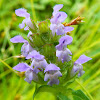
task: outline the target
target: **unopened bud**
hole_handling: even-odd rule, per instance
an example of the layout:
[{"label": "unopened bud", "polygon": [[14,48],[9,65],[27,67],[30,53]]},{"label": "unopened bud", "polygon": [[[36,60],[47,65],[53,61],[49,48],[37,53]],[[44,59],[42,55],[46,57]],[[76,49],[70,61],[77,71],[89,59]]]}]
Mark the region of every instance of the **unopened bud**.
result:
[{"label": "unopened bud", "polygon": [[45,21],[43,21],[39,23],[38,26],[41,33],[45,33],[48,32],[48,23]]},{"label": "unopened bud", "polygon": [[83,21],[84,17],[81,17],[79,16],[73,20],[69,23],[63,23],[64,26],[77,25],[83,22],[85,21]]}]

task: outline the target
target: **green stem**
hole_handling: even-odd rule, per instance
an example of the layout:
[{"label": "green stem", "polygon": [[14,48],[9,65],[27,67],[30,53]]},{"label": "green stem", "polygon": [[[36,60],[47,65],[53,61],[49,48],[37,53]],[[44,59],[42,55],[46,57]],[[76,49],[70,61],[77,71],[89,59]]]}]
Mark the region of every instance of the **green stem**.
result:
[{"label": "green stem", "polygon": [[16,73],[16,74],[18,73],[11,68],[13,67],[11,67],[1,59],[0,58],[0,62],[1,62],[6,66],[12,71]]},{"label": "green stem", "polygon": [[8,71],[4,71],[4,72],[0,74],[0,79],[10,73],[11,73],[11,70],[6,70]]},{"label": "green stem", "polygon": [[36,16],[35,10],[34,7],[34,0],[30,0],[31,4],[32,14],[33,14],[33,18],[35,22],[37,21]]}]

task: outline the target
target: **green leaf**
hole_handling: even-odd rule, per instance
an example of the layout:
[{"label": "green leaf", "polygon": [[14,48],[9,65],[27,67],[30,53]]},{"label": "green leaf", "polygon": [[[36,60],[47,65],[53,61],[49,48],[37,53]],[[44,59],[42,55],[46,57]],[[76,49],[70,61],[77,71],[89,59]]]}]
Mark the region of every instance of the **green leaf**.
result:
[{"label": "green leaf", "polygon": [[73,98],[75,100],[89,100],[89,98],[80,90],[76,90],[78,91],[74,91],[72,92]]},{"label": "green leaf", "polygon": [[[59,98],[68,98],[67,96],[71,95],[72,92],[72,89],[66,89],[66,87],[63,87],[63,86],[56,86],[55,84],[54,86],[49,86],[49,85],[42,85],[42,86],[40,86],[39,88],[36,88],[36,89],[33,95],[33,100],[35,97],[39,92],[49,92],[55,95],[55,96],[58,96]],[[69,100],[69,99],[65,99],[65,100]],[[64,95],[64,96],[63,96]],[[63,99],[64,100],[64,99]]]},{"label": "green leaf", "polygon": [[59,93],[57,97],[58,97],[59,100],[70,100],[68,97],[60,93]]},{"label": "green leaf", "polygon": [[50,86],[47,85],[43,85],[41,86],[37,89],[36,90],[33,95],[33,100],[34,100],[34,97],[38,94],[36,93],[43,92],[50,92],[54,94],[57,93],[57,90],[54,88]]}]

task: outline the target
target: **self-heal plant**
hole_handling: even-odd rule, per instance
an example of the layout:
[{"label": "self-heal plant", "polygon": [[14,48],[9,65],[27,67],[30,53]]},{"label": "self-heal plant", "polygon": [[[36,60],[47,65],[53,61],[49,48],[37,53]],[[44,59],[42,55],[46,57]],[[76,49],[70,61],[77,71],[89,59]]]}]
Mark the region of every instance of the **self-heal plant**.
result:
[{"label": "self-heal plant", "polygon": [[[29,63],[28,64],[25,62],[21,62],[17,65],[12,68],[15,70],[21,72],[25,72],[25,81],[31,84],[33,82],[32,81],[36,83],[38,85],[34,94],[33,97],[39,92],[46,91],[54,93],[60,99],[59,94],[61,94],[63,99],[63,96],[70,99],[70,96],[72,99],[72,96],[68,95],[68,91],[69,93],[70,91],[71,95],[74,95],[73,99],[77,98],[75,96],[76,91],[72,90],[71,88],[67,87],[66,86],[70,84],[74,81],[74,79],[83,75],[84,73],[82,64],[90,60],[91,60],[91,58],[84,55],[81,55],[77,61],[76,59],[75,63],[72,58],[72,52],[68,49],[68,45],[72,45],[71,44],[73,40],[74,39],[70,36],[66,34],[74,29],[74,28],[69,25],[75,25],[78,23],[79,19],[78,17],[78,20],[76,19],[68,24],[61,22],[64,22],[67,17],[67,15],[65,12],[59,11],[63,6],[62,4],[58,4],[60,5],[55,5],[53,9],[52,17],[50,20],[46,20],[42,22],[38,23],[35,23],[35,22],[31,20],[30,15],[27,11],[26,9],[22,8],[15,10],[16,15],[20,17],[24,17],[24,19],[21,24],[19,24],[20,29],[24,28],[24,30],[28,30],[29,32],[27,36],[27,40],[25,40],[22,36],[18,35],[10,39],[11,42],[14,43],[24,43],[21,48],[21,53],[25,58],[27,62],[28,59]],[[89,100],[87,96],[81,91],[80,90],[76,92],[85,96],[86,100]],[[82,96],[78,95],[79,97],[83,99]],[[81,19],[80,17],[80,21],[81,23]]]}]

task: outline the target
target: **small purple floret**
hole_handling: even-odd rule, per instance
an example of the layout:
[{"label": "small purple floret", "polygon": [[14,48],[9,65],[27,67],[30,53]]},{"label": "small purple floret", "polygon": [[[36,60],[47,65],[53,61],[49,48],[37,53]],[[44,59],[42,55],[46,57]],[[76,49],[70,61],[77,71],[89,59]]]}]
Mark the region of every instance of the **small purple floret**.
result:
[{"label": "small purple floret", "polygon": [[33,49],[30,44],[29,44],[27,40],[23,39],[24,38],[19,35],[18,35],[14,37],[9,40],[13,43],[24,43],[21,48],[21,52],[23,56],[27,57],[30,52],[34,50]]},{"label": "small purple floret", "polygon": [[93,58],[88,57],[84,55],[81,55],[75,62],[73,68],[71,72],[72,77],[73,76],[78,72],[78,76],[80,77],[81,76],[86,72],[84,71],[83,70],[83,66],[80,64],[82,64],[92,59]]},{"label": "small purple floret", "polygon": [[29,15],[31,14],[27,13],[27,10],[23,8],[19,8],[21,9],[16,9],[15,12],[16,15],[20,17],[24,17],[27,18],[31,16]]},{"label": "small purple floret", "polygon": [[[19,16],[19,17],[25,17],[25,19],[22,22],[21,24],[19,24],[19,26],[21,29],[24,28],[24,30],[34,29],[34,25],[32,23],[30,18],[30,14],[29,13],[27,13],[27,10],[23,8],[20,8],[20,9],[15,10],[15,13],[17,16]],[[26,26],[25,26],[26,25]],[[25,28],[24,28],[25,27]]]},{"label": "small purple floret", "polygon": [[33,58],[37,60],[43,60],[44,58],[44,56],[40,54],[38,54],[40,53],[35,50],[33,50],[33,51],[29,53],[29,54],[26,58],[26,59],[30,59]]},{"label": "small purple floret", "polygon": [[29,68],[28,64],[24,63],[19,63],[19,64],[13,67],[13,69],[18,71],[23,72],[29,69],[30,67]]},{"label": "small purple floret", "polygon": [[71,56],[69,55],[72,55],[71,51],[67,48],[63,50],[58,51],[60,50],[56,50],[56,56],[57,56],[59,61],[62,61],[63,64],[65,61],[67,62],[71,60]]},{"label": "small purple floret", "polygon": [[67,36],[63,36],[59,39],[59,43],[56,47],[57,50],[62,50],[68,46],[66,45],[70,45],[72,42],[73,38],[71,36],[65,35]]},{"label": "small purple floret", "polygon": [[62,24],[60,23],[64,22],[67,17],[67,14],[65,12],[59,11],[63,6],[62,4],[58,4],[60,5],[55,5],[53,9],[54,10],[53,13],[53,18],[51,18],[50,23],[51,21],[50,29],[52,32],[52,33],[54,37],[55,33],[58,35],[62,35],[73,30],[75,28],[67,26],[66,27]]},{"label": "small purple floret", "polygon": [[92,59],[93,58],[88,57],[83,54],[83,55],[80,56],[75,62],[75,63],[82,64]]},{"label": "small purple floret", "polygon": [[25,81],[28,81],[26,82],[31,83],[32,80],[37,81],[38,81],[38,77],[36,73],[33,68],[34,67],[32,67],[25,63],[20,63],[14,67],[13,68],[13,69],[18,71],[23,72],[25,71],[25,77],[26,75]]},{"label": "small purple floret", "polygon": [[63,6],[63,4],[57,4],[59,5],[55,5],[53,8],[54,12],[53,10],[53,17]]},{"label": "small purple floret", "polygon": [[46,72],[44,79],[44,81],[48,81],[49,78],[49,82],[46,84],[52,86],[53,84],[57,84],[58,86],[59,82],[59,79],[57,78],[62,76],[62,75],[60,71],[59,72],[60,68],[56,66],[57,65],[50,63],[52,64],[47,64],[49,65],[45,68],[44,72]]},{"label": "small purple floret", "polygon": [[50,64],[45,68],[44,72],[50,71],[54,70],[52,71],[59,70],[61,69],[54,64]]}]

